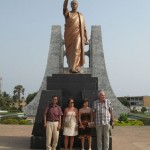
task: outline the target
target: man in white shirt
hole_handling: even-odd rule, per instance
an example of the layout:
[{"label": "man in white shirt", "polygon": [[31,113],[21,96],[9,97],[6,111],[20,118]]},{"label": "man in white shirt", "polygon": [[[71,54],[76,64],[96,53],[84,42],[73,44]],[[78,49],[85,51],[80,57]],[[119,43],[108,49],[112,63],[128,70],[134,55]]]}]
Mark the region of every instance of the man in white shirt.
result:
[{"label": "man in white shirt", "polygon": [[104,150],[109,150],[109,139],[110,123],[111,120],[112,124],[112,128],[114,125],[114,120],[113,116],[111,103],[110,100],[106,99],[105,97],[105,93],[104,91],[100,91],[98,94],[98,100],[94,101],[93,107],[94,113],[94,119],[96,127],[97,135],[97,148],[98,150],[102,150],[102,134],[104,137]]}]

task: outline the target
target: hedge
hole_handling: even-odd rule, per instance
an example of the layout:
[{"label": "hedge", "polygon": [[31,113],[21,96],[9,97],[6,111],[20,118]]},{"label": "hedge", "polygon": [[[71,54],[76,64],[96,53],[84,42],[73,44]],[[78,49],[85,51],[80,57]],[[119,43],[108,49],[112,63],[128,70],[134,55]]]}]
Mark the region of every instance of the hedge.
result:
[{"label": "hedge", "polygon": [[5,118],[0,120],[0,124],[15,124],[15,125],[17,124],[20,125],[18,124],[23,125],[28,125],[32,123],[28,120],[24,120],[19,118]]}]

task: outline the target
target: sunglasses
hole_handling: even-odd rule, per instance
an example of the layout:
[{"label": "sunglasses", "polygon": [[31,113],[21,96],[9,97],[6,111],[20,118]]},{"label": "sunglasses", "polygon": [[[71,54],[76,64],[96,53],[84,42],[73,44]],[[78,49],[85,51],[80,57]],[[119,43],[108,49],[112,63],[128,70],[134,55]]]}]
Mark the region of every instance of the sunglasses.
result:
[{"label": "sunglasses", "polygon": [[73,104],[75,102],[70,102],[68,103]]}]

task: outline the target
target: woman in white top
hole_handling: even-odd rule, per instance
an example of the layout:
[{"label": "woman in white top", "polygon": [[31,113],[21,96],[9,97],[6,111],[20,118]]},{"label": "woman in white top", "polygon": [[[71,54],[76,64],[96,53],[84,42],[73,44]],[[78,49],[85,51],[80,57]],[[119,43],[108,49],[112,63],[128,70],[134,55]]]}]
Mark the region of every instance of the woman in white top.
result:
[{"label": "woman in white top", "polygon": [[65,149],[67,150],[68,148],[69,136],[70,138],[70,150],[72,150],[74,142],[74,136],[78,135],[78,111],[74,106],[74,99],[70,98],[68,103],[69,105],[64,111],[63,123],[63,127],[64,143]]}]

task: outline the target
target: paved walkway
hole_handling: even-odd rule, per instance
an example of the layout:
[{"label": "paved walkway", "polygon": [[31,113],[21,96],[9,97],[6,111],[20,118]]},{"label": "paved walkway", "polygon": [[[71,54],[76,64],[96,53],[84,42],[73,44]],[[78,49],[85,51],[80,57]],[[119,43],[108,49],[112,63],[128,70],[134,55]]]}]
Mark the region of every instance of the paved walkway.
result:
[{"label": "paved walkway", "polygon": [[[113,150],[150,150],[150,126],[145,126],[143,127],[115,127],[112,132],[113,138],[112,136],[113,142]],[[27,126],[21,125],[0,125],[0,150],[29,150],[30,148],[30,140],[32,128],[34,126],[30,125],[25,125]]]}]

